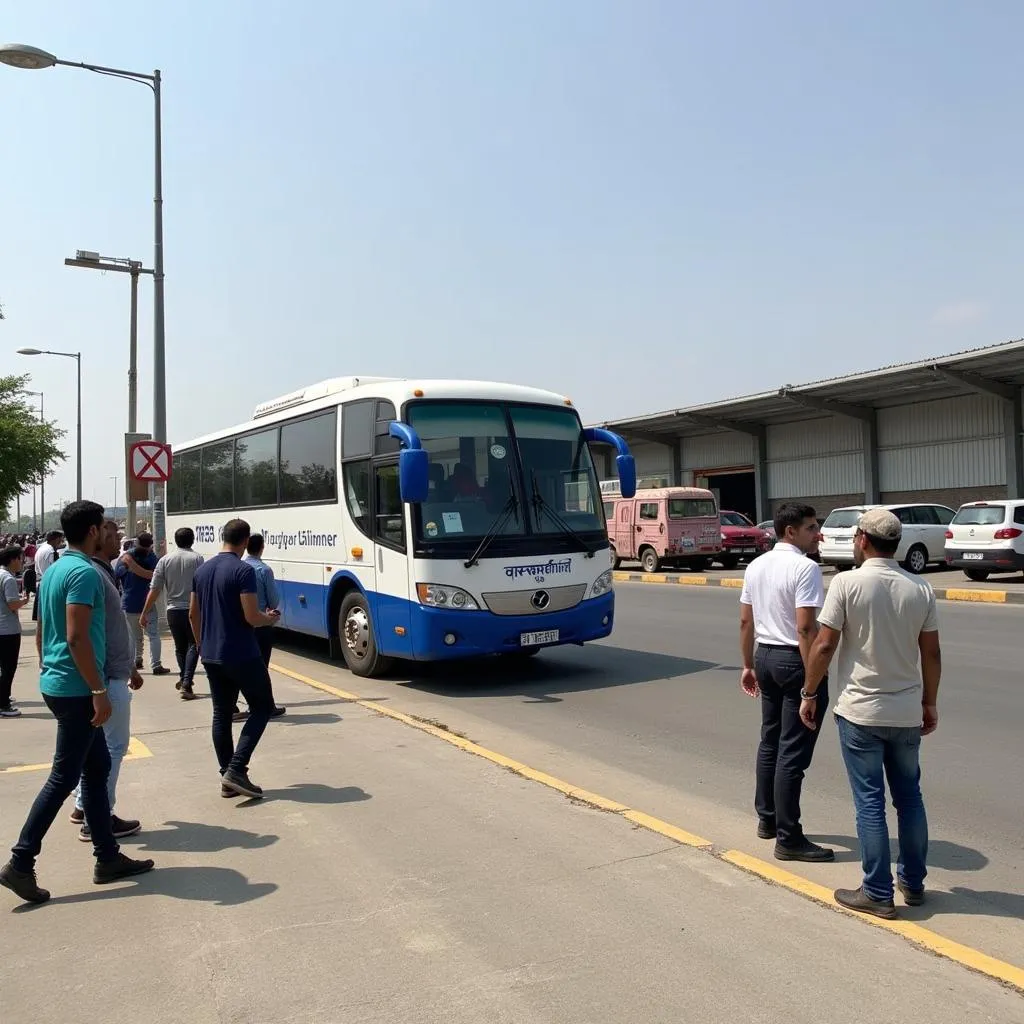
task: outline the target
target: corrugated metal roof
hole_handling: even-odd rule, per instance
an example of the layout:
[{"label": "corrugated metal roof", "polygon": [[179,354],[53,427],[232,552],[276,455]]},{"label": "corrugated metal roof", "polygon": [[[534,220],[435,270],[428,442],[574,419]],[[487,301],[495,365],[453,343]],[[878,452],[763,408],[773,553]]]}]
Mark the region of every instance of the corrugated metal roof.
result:
[{"label": "corrugated metal roof", "polygon": [[[773,423],[807,420],[832,412],[841,412],[842,405],[876,409],[975,393],[978,388],[941,372],[970,374],[996,385],[1019,386],[1024,377],[1024,338],[928,359],[894,364],[878,369],[797,385],[782,384],[775,390],[706,404],[675,409],[632,418],[610,421],[601,425],[631,436],[651,439],[663,434],[664,438],[712,433],[731,428],[728,424],[715,424],[715,419],[753,428]],[[799,403],[801,399],[825,405],[815,409]]]}]

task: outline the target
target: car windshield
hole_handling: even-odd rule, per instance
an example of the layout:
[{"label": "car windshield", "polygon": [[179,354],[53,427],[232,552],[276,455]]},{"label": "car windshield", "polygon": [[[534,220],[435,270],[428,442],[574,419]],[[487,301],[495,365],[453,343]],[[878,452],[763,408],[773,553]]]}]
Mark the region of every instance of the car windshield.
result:
[{"label": "car windshield", "polygon": [[496,535],[504,537],[538,534],[565,534],[557,519],[576,532],[605,531],[605,512],[593,463],[577,414],[570,408],[524,406],[478,402],[425,402],[410,404],[407,415],[430,458],[428,499],[416,508],[417,534],[424,541],[479,539],[500,522],[505,511],[510,512]]},{"label": "car windshield", "polygon": [[669,499],[668,506],[669,519],[705,517],[713,518],[716,514],[716,507],[714,499],[704,499],[685,498],[681,499]]},{"label": "car windshield", "polygon": [[742,515],[736,512],[723,512],[721,515],[721,525],[737,527],[750,528],[753,524]]},{"label": "car windshield", "polygon": [[826,519],[823,525],[824,529],[846,529],[856,527],[859,520],[866,510],[865,508],[852,508],[850,509],[840,509],[832,511]]},{"label": "car windshield", "polygon": [[1005,506],[997,505],[962,507],[956,514],[951,522],[955,525],[980,525],[985,526],[1002,524],[1006,516]]}]

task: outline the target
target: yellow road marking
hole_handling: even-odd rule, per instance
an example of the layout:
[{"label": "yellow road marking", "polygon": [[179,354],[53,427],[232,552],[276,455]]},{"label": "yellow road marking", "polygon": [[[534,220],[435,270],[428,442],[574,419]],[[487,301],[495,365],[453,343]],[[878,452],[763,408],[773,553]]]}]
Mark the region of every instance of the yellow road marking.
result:
[{"label": "yellow road marking", "polygon": [[[123,759],[125,761],[153,757],[152,753],[138,738],[130,737],[128,750]],[[40,764],[18,765],[0,769],[0,774],[9,774],[48,770],[52,767],[52,762]]]},{"label": "yellow road marking", "polygon": [[708,578],[705,576],[700,576],[693,575],[689,576],[681,576],[677,578],[675,582],[679,585],[706,586],[708,582]]},{"label": "yellow road marking", "polygon": [[[835,901],[831,890],[768,862],[736,850],[716,851],[711,841],[636,809],[578,787],[417,718],[272,663],[270,667],[273,671],[426,733],[567,796],[619,816],[647,830],[654,832],[681,844],[701,850],[747,872],[827,906],[841,910],[855,919],[899,935],[920,947],[1024,992],[1024,969],[999,960],[980,951],[956,942],[913,922],[902,920],[889,921],[843,910]],[[6,771],[32,770],[27,766]]]},{"label": "yellow road marking", "polygon": [[1006,603],[1007,597],[1007,591],[990,591],[950,588],[945,591],[946,600],[982,603]]},{"label": "yellow road marking", "polygon": [[744,580],[740,578],[719,578],[719,586],[725,588],[742,589],[744,582]]}]

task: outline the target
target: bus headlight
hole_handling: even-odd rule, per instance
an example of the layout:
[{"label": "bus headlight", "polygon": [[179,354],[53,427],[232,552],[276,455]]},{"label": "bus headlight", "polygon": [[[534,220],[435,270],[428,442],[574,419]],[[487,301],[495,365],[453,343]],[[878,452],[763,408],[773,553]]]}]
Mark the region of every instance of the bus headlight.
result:
[{"label": "bus headlight", "polygon": [[431,607],[444,608],[451,608],[457,610],[480,610],[476,600],[466,591],[457,587],[428,583],[417,583],[417,595],[421,604]]},{"label": "bus headlight", "polygon": [[590,598],[600,597],[609,592],[613,589],[613,570],[607,570],[596,579],[592,586],[590,594]]}]

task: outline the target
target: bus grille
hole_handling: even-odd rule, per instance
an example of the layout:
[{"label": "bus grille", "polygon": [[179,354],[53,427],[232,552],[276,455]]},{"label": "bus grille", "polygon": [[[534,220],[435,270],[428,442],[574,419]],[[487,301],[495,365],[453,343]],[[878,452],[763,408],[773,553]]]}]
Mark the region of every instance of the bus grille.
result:
[{"label": "bus grille", "polygon": [[[489,610],[494,614],[508,616],[519,615],[542,614],[570,609],[579,604],[586,592],[586,584],[550,588],[538,586],[529,590],[483,593],[482,597]],[[547,601],[542,608],[533,598],[542,592],[547,595]]]}]

